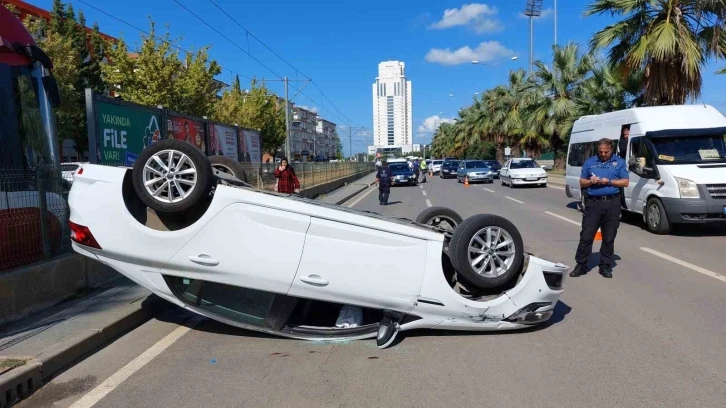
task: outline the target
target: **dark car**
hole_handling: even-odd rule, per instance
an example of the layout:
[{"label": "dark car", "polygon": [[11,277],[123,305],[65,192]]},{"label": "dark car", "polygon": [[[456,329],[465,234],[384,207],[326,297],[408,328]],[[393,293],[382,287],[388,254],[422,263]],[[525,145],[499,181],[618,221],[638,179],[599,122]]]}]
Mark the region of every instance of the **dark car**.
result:
[{"label": "dark car", "polygon": [[392,163],[388,165],[391,172],[393,178],[392,185],[399,185],[403,184],[414,185],[418,184],[418,180],[417,180],[414,172],[409,168],[408,163]]},{"label": "dark car", "polygon": [[441,166],[440,177],[443,179],[452,178],[456,178],[459,165],[460,161],[458,160],[453,160],[447,159]]},{"label": "dark car", "polygon": [[497,160],[484,160],[485,165],[490,168],[494,174],[494,177],[497,178],[499,177],[500,170],[502,166]]}]

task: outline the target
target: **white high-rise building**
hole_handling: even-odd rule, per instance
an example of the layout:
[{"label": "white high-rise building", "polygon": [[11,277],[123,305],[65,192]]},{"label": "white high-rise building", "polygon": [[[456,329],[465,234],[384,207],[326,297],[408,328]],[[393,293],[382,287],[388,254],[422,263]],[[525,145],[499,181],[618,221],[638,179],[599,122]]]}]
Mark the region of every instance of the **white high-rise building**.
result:
[{"label": "white high-rise building", "polygon": [[411,149],[413,140],[412,99],[411,100],[412,88],[411,81],[406,80],[404,63],[399,61],[386,61],[379,64],[377,81],[372,85],[373,105],[373,146],[369,146],[369,150],[384,149],[389,146],[399,147],[406,151]]}]

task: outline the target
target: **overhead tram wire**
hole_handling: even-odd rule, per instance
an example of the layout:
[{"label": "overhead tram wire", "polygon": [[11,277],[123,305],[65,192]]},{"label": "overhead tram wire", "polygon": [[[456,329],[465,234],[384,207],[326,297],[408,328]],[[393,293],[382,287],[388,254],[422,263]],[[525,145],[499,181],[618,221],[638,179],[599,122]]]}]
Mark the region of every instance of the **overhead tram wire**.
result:
[{"label": "overhead tram wire", "polygon": [[[140,28],[101,9],[83,0],[77,0],[81,3],[117,21],[142,33],[156,40],[160,41],[169,45],[179,50],[184,52],[189,55],[193,55],[192,52],[185,49],[180,46],[173,43],[162,38],[152,35],[148,32]],[[254,79],[250,77],[220,65],[222,69],[246,79],[252,80]]]}]

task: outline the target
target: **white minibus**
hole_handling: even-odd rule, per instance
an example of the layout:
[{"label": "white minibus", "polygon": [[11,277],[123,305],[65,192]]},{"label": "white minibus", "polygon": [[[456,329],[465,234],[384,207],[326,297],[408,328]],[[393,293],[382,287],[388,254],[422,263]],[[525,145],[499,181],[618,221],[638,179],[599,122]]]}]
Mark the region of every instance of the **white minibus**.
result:
[{"label": "white minibus", "polygon": [[[574,124],[569,142],[566,169],[566,196],[580,200],[581,207],[587,204],[579,185],[580,174],[584,161],[597,154],[597,141],[604,137],[614,140],[615,153],[625,158],[630,174],[630,184],[623,192],[622,206],[624,210],[644,215],[643,219],[649,231],[659,234],[669,234],[673,224],[726,223],[726,117],[711,106],[701,105],[675,105],[651,107],[640,107],[579,118]],[[626,141],[623,136],[623,129],[629,129],[629,136]],[[620,152],[619,145],[628,146]]]}]

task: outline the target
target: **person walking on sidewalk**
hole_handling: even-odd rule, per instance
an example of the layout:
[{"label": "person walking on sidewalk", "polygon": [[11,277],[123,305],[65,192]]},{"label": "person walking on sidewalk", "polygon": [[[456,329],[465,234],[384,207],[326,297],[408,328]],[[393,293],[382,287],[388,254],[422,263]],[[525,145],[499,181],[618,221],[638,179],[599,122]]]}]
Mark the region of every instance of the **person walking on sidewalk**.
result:
[{"label": "person walking on sidewalk", "polygon": [[300,184],[293,168],[289,165],[286,157],[281,159],[280,165],[275,171],[274,175],[278,179],[277,184],[277,192],[285,194],[291,194],[299,192]]},{"label": "person walking on sidewalk", "polygon": [[428,180],[426,179],[427,173],[427,165],[425,159],[423,159],[420,163],[420,167],[421,173],[423,176],[423,181],[420,182],[424,183]]},{"label": "person walking on sidewalk", "polygon": [[390,169],[387,165],[386,159],[383,159],[381,165],[378,169],[376,176],[376,179],[378,183],[379,191],[379,205],[387,205],[392,181],[392,177]]},{"label": "person walking on sidewalk", "polygon": [[571,277],[577,277],[587,273],[587,263],[591,254],[594,237],[599,228],[602,233],[602,243],[600,249],[599,273],[606,278],[612,278],[612,266],[614,250],[614,241],[618,230],[621,211],[621,190],[629,185],[629,176],[624,159],[614,154],[614,142],[608,138],[598,140],[598,148],[597,155],[587,159],[583,165],[579,182],[583,193],[586,198],[579,243],[576,253],[576,266],[570,274]]}]

